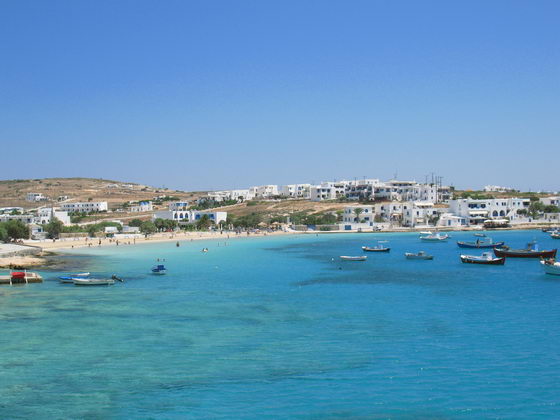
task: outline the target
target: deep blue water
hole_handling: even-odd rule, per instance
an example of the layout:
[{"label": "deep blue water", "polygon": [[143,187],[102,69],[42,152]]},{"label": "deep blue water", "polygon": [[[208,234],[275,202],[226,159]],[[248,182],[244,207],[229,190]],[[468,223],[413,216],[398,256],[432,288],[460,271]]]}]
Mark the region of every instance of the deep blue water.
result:
[{"label": "deep blue water", "polygon": [[[421,418],[560,418],[560,278],[543,274],[537,260],[508,260],[504,267],[461,265],[455,240],[473,240],[472,233],[454,233],[448,243],[420,243],[417,234],[358,234],[231,239],[227,247],[214,241],[153,244],[82,250],[92,256],[78,259],[84,271],[121,274],[127,282],[110,287],[87,288],[58,284],[57,273],[44,273],[44,284],[0,288],[0,418],[54,419],[59,418],[143,418],[172,419],[195,418],[295,418],[299,419],[378,418],[414,419]],[[544,249],[560,244],[538,231],[492,232],[493,237],[517,248],[536,237]],[[368,262],[340,262],[338,255],[361,255],[361,245],[375,245],[375,239],[390,240],[391,254],[368,254]],[[165,258],[169,271],[164,277],[147,274],[156,257]],[[423,249],[436,256],[434,261],[407,261],[402,254]],[[211,250],[201,254],[203,245]]]}]

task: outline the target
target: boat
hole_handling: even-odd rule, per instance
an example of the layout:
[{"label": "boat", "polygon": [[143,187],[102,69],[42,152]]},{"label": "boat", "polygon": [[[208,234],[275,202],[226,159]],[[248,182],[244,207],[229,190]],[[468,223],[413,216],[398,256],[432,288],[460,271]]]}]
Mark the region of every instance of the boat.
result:
[{"label": "boat", "polygon": [[166,274],[166,269],[164,265],[160,264],[157,265],[152,267],[151,271],[153,275],[154,274],[161,275]]},{"label": "boat", "polygon": [[405,253],[405,255],[406,259],[417,260],[433,260],[434,256],[427,254],[423,251],[419,251],[418,253]]},{"label": "boat", "polygon": [[486,237],[486,234],[482,233],[475,233],[474,236],[481,237]]},{"label": "boat", "polygon": [[437,234],[433,234],[422,236],[420,236],[420,240],[432,242],[437,242],[446,241],[449,237],[449,235],[445,234],[435,233]]},{"label": "boat", "polygon": [[463,263],[477,264],[494,265],[504,265],[505,261],[505,257],[500,257],[498,258],[493,256],[491,252],[485,252],[481,256],[465,255],[461,255],[460,258]]},{"label": "boat", "polygon": [[485,237],[487,238],[482,240],[478,239],[474,242],[461,241],[457,241],[457,245],[461,248],[491,248],[500,247],[504,246],[505,242],[493,242],[492,238],[488,237]]},{"label": "boat", "polygon": [[95,286],[108,285],[112,285],[116,282],[114,281],[116,280],[112,279],[80,278],[74,278],[73,281],[74,285],[79,286]]},{"label": "boat", "polygon": [[340,259],[344,261],[365,261],[367,260],[367,256],[340,256]]},{"label": "boat", "polygon": [[534,241],[527,244],[527,249],[511,249],[506,246],[498,248],[494,248],[494,254],[498,257],[523,258],[555,258],[558,249],[547,250],[539,251],[537,245]]},{"label": "boat", "polygon": [[362,246],[362,250],[365,252],[390,252],[391,247],[386,247],[382,245],[382,243],[386,243],[388,241],[378,241],[378,243],[376,246],[372,247]]},{"label": "boat", "polygon": [[59,277],[59,281],[62,283],[73,283],[73,279],[76,278],[86,278],[90,276],[90,273],[88,272],[84,273],[81,273],[73,274],[66,276],[61,276]]},{"label": "boat", "polygon": [[555,232],[557,233],[551,233],[551,235],[550,235],[552,239],[560,239],[560,232]]},{"label": "boat", "polygon": [[544,259],[540,261],[540,262],[544,269],[546,274],[556,275],[560,276],[560,262],[556,262],[554,259],[550,259],[544,260]]},{"label": "boat", "polygon": [[391,247],[383,247],[378,245],[374,247],[372,247],[362,246],[362,250],[366,252],[390,252]]}]

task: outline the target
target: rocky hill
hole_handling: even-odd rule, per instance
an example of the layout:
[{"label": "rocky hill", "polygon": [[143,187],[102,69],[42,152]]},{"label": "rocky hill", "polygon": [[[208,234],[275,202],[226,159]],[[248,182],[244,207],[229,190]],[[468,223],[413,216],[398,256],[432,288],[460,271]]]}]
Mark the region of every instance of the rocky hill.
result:
[{"label": "rocky hill", "polygon": [[[164,188],[159,188],[133,183],[102,179],[82,178],[46,178],[42,179],[14,180],[0,181],[0,207],[14,206],[28,208],[35,208],[41,205],[56,203],[61,200],[76,201],[107,201],[110,208],[118,207],[128,201],[152,200],[156,197],[168,195],[191,201],[206,193],[190,193]],[[30,202],[25,200],[28,193],[41,193],[49,199],[45,202]]]}]

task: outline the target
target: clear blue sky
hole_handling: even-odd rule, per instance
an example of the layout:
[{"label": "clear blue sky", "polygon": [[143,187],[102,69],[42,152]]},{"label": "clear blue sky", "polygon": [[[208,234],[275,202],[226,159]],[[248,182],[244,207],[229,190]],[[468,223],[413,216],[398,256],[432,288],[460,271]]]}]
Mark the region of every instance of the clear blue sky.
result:
[{"label": "clear blue sky", "polygon": [[245,187],[256,184],[305,182],[369,176],[388,180],[397,171],[399,178],[421,180],[432,171],[458,187],[479,187],[488,183],[528,189],[560,189],[560,1],[300,1],[99,1],[5,1],[0,2],[0,131],[2,179],[82,176],[107,178],[191,190]]}]

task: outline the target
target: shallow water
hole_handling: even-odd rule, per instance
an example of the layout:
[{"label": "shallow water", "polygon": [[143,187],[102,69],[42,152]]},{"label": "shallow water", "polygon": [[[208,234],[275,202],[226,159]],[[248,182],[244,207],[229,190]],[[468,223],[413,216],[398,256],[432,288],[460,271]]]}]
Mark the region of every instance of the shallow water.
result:
[{"label": "shallow water", "polygon": [[[505,266],[477,266],[461,264],[456,240],[472,240],[472,234],[456,232],[448,243],[421,243],[415,234],[358,234],[231,239],[226,246],[218,241],[166,243],[82,250],[89,257],[77,257],[83,271],[120,274],[127,282],[109,287],[86,288],[59,284],[56,278],[60,273],[45,273],[45,284],[0,288],[0,418],[66,418],[299,418],[304,419],[345,418],[558,418],[560,414],[560,279],[543,273],[537,260],[508,260]],[[517,248],[536,237],[543,249],[560,243],[537,231],[492,232],[493,237]],[[369,253],[367,262],[341,262],[338,255],[361,255],[361,245],[374,245],[376,239],[389,240],[390,254]],[[405,261],[403,252],[423,250],[435,255],[435,261]],[[166,259],[168,274],[160,277],[148,274],[157,257]],[[203,245],[211,250],[201,254]]]}]

